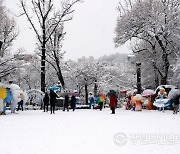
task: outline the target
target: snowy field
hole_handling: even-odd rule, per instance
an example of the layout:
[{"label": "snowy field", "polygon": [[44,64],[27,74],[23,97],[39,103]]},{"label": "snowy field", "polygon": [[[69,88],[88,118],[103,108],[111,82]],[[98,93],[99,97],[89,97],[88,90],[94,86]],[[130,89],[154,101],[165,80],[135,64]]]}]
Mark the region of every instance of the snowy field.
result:
[{"label": "snowy field", "polygon": [[115,115],[110,114],[110,109],[104,109],[103,111],[95,110],[76,110],[75,112],[69,111],[71,112],[56,111],[56,114],[45,113],[42,111],[20,111],[16,114],[11,114],[9,113],[5,116],[0,116],[0,150],[2,154],[133,154],[180,154],[180,114],[173,115],[171,110],[164,113],[157,111],[147,111],[145,110],[141,112],[125,111],[121,109],[117,109]]}]

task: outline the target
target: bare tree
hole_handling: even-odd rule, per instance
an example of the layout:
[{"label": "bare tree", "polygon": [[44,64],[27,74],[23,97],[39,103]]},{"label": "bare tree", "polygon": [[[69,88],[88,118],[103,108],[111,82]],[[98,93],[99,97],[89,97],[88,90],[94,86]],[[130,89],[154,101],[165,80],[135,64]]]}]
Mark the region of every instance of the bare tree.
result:
[{"label": "bare tree", "polygon": [[[37,27],[37,23],[33,21],[33,14],[32,17],[28,11],[28,8],[24,0],[20,0],[20,3],[23,10],[23,14],[21,15],[25,14],[35,33],[41,46],[41,89],[44,93],[45,91],[45,86],[46,88],[45,81],[45,71],[46,51],[46,47],[47,43],[50,39],[53,34],[60,24],[61,24],[72,19],[72,14],[74,10],[72,8],[74,5],[75,4],[81,0],[66,0],[62,1],[61,6],[61,10],[55,11],[55,7],[53,1],[51,0],[33,0],[31,1],[32,7],[31,11],[32,11],[38,21],[38,25],[39,24]],[[61,81],[62,86],[64,86],[64,84],[62,80]]]},{"label": "bare tree", "polygon": [[8,50],[12,45],[13,41],[17,38],[18,34],[18,32],[16,28],[16,24],[13,18],[11,18],[9,13],[8,12],[8,11],[4,5],[3,7],[3,0],[0,0],[0,38],[1,44],[0,53],[0,57],[3,57]]},{"label": "bare tree", "polygon": [[[180,12],[179,14],[180,2],[177,0],[173,0],[169,1],[163,0],[137,0],[133,1],[129,0],[126,0],[126,6],[123,6],[120,2],[118,9],[120,12],[117,22],[116,32],[116,36],[114,40],[116,45],[118,46],[124,43],[129,40],[138,40],[138,47],[134,52],[141,54],[144,52],[148,54],[154,69],[158,73],[161,78],[161,84],[167,84],[168,80],[168,76],[170,64],[170,56],[174,56],[179,53],[179,46],[176,41],[179,40],[179,35],[178,28],[179,30]],[[158,61],[160,62],[158,66]]]},{"label": "bare tree", "polygon": [[88,86],[92,85],[96,80],[97,76],[93,66],[93,64],[89,65],[86,65],[80,68],[77,68],[76,72],[74,73],[76,73],[76,77],[78,80],[79,85],[80,85],[84,86],[85,90],[85,96],[86,104],[88,104]]},{"label": "bare tree", "polygon": [[62,41],[64,37],[65,33],[63,33],[63,25],[60,25],[54,32],[50,38],[47,45],[47,50],[46,54],[47,56],[46,61],[53,67],[57,74],[57,76],[62,85],[64,86],[65,84],[62,74],[62,72],[60,67],[61,63],[60,63],[63,58],[63,56],[65,52],[61,52],[62,45]]},{"label": "bare tree", "polygon": [[8,57],[5,59],[6,58],[2,58],[4,59],[0,58],[0,77],[1,79],[9,75],[14,72],[15,72],[16,67],[12,61],[15,59],[13,58]]},{"label": "bare tree", "polygon": [[3,4],[3,0],[0,0],[0,78],[2,79],[6,77],[12,73],[15,72],[16,67],[13,62],[15,59],[14,57],[9,54],[8,50],[12,45],[13,42],[16,38],[18,34],[18,32],[16,29],[16,24],[13,18],[11,18],[9,13],[8,12],[6,8]]}]

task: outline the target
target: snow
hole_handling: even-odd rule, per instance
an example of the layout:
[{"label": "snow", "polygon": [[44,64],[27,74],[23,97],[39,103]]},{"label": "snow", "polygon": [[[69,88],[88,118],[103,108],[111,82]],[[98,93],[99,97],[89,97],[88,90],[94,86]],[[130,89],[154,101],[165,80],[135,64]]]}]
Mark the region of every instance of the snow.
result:
[{"label": "snow", "polygon": [[[125,154],[140,154],[138,153],[147,154],[179,154],[180,146],[180,114],[174,115],[173,116],[172,111],[165,111],[165,113],[158,111],[151,111],[143,110],[142,112],[126,111],[122,109],[117,109],[115,115],[109,114],[112,112],[107,108],[102,111],[96,110],[79,110],[67,112],[58,111],[54,114],[46,113],[40,110],[24,111],[20,111],[15,114],[11,114],[10,111],[7,111],[8,114],[4,116],[0,116],[0,141],[1,153],[6,154],[51,154],[49,153],[58,154],[85,154],[83,153],[90,154],[111,154],[109,153],[118,154],[122,153]],[[159,136],[161,137],[165,135],[165,141],[160,143],[160,138],[156,139],[154,144],[150,143],[151,140],[147,137]],[[124,137],[127,137],[127,142],[124,142],[124,145],[116,141]],[[131,137],[134,136],[139,137],[136,139]],[[137,143],[134,145],[134,141],[137,141]],[[170,141],[174,141],[174,143],[170,143]],[[141,143],[142,140],[144,144]]]}]

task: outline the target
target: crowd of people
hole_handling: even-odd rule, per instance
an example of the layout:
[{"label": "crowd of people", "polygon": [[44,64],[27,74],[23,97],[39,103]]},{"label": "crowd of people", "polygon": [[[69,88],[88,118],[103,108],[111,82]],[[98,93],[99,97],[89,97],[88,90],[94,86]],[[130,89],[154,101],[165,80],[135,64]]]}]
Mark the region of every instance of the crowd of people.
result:
[{"label": "crowd of people", "polygon": [[[57,98],[61,97],[58,95],[57,94],[57,93],[52,90],[49,90],[51,91],[45,93],[45,95],[43,99],[43,106],[44,112],[48,112],[49,108],[49,104],[50,106],[50,112],[51,114],[55,114],[55,106],[57,102]],[[63,111],[67,111],[65,110],[69,111],[69,105],[74,112],[76,108],[76,103],[77,101],[76,96],[72,95],[70,99],[68,92],[67,94],[67,91],[64,97],[63,107]]]},{"label": "crowd of people", "polygon": [[[93,95],[91,91],[89,94],[89,100],[88,98],[89,104],[89,109],[99,109],[101,112],[104,106],[105,107],[107,97],[108,99],[109,97],[109,106],[112,111],[112,114],[115,114],[115,109],[117,106],[117,96],[115,91],[114,91],[107,95],[101,94],[99,94],[96,96]],[[51,114],[55,114],[55,107],[57,103],[57,100],[60,96],[53,90],[52,90],[45,92],[45,94],[43,100],[43,110],[44,112],[48,112],[50,106],[50,112]],[[65,92],[63,98],[63,106],[62,110],[65,111],[69,111],[71,108],[73,112],[74,111],[76,110],[77,98],[75,95],[72,95],[67,92]]]},{"label": "crowd of people", "polygon": [[[102,111],[104,105],[104,108],[107,100],[106,99],[107,97],[109,100],[109,106],[112,111],[112,114],[115,114],[115,109],[117,105],[118,99],[117,100],[117,95],[115,91],[110,91],[106,96],[103,94],[101,94],[101,93],[94,97],[92,93],[90,91],[89,96],[89,108],[98,109],[101,111]],[[97,107],[95,107],[95,104],[97,104]]]},{"label": "crowd of people", "polygon": [[[173,109],[173,114],[177,114],[179,110],[179,104],[180,94],[179,96],[172,99],[167,99],[167,94],[164,88],[160,87],[156,97],[153,104],[152,99],[152,95],[148,95],[136,94],[136,93],[125,95],[125,103],[121,103],[125,108],[127,110],[138,111],[142,111],[142,110],[144,106],[147,110],[158,109],[160,110],[158,111],[165,111],[165,107],[170,106],[168,105],[173,104],[174,110]],[[118,95],[116,91],[112,90],[110,90],[106,95],[101,93],[97,94],[95,97],[91,91],[89,94],[89,99],[88,97],[89,104],[89,108],[92,109],[99,109],[101,112],[103,108],[104,107],[108,105],[112,111],[111,114],[115,114],[115,110],[119,101]],[[44,103],[44,112],[48,112],[49,101],[50,103],[50,110],[51,114],[54,114],[55,110],[55,105],[57,101],[56,98],[59,97],[53,90],[50,90],[49,95],[46,91],[45,96],[43,101]],[[72,95],[71,98],[68,93],[64,96],[63,107],[63,111],[69,111],[71,108],[74,112],[75,110],[77,101],[76,96]],[[145,99],[146,101],[143,100]]]},{"label": "crowd of people", "polygon": [[[126,93],[123,97],[123,101],[120,100],[119,92],[112,90],[111,90],[106,94],[100,93],[96,94],[96,95],[91,92],[89,92],[88,103],[88,108],[91,109],[99,109],[101,112],[103,108],[108,106],[112,112],[110,113],[115,115],[115,111],[118,105],[123,106],[126,110],[137,111],[142,111],[143,108],[146,108],[148,110],[157,109],[160,111],[165,112],[166,107],[173,107],[173,114],[177,114],[179,110],[180,94],[180,90],[179,90],[175,88],[171,90],[167,93],[164,87],[159,87],[156,93],[156,94],[148,90],[144,93],[138,94],[135,92],[131,93],[127,93],[127,91],[122,91]],[[57,99],[61,97],[55,92],[57,91],[51,89],[46,91],[44,96],[43,99],[43,104],[42,104],[44,112],[48,112],[50,110],[50,114],[55,114],[55,110],[56,106],[58,103]],[[77,95],[78,97],[77,91],[72,93],[65,91],[63,94],[63,106],[62,110],[65,111],[69,111],[71,108],[73,112],[74,111],[76,110],[76,105],[78,100]],[[24,107],[24,94],[20,92],[18,96],[18,100],[20,100],[19,102],[15,101],[13,97],[11,99],[10,110],[11,108],[11,113],[15,113],[15,111],[24,110],[23,105]],[[6,89],[7,91],[6,97],[9,98],[8,95],[8,89]],[[2,113],[6,113],[4,109]],[[6,102],[6,99],[4,99],[4,102]],[[1,89],[1,91],[3,90],[5,89]],[[154,101],[153,99],[154,96]],[[16,102],[18,103],[13,103]]]}]

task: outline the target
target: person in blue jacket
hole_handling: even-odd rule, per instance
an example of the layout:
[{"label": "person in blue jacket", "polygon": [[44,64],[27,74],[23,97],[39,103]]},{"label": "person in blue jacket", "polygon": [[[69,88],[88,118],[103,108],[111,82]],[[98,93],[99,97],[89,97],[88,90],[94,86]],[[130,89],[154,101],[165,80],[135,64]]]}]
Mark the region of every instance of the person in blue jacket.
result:
[{"label": "person in blue jacket", "polygon": [[92,105],[94,110],[94,105],[95,101],[94,97],[92,93],[88,93],[90,94],[89,99],[89,106],[90,110]]}]

